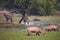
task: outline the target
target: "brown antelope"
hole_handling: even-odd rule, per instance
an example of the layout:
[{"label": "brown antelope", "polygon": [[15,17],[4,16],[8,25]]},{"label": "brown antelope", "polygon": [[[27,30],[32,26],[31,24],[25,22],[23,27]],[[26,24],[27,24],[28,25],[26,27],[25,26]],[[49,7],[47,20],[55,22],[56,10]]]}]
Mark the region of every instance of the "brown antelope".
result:
[{"label": "brown antelope", "polygon": [[45,31],[38,27],[28,27],[27,29],[28,35],[27,33],[28,37],[31,33],[37,33],[35,34],[39,36],[41,34],[42,36],[45,32]]},{"label": "brown antelope", "polygon": [[12,15],[10,14],[4,14],[5,17],[7,22],[10,20],[12,24]]},{"label": "brown antelope", "polygon": [[9,14],[11,13],[7,10],[0,10],[0,13],[3,14],[6,19],[7,23],[9,19],[10,20],[12,24],[12,14]]},{"label": "brown antelope", "polygon": [[58,31],[58,26],[53,24],[51,24],[45,27],[42,28],[45,30],[52,31],[50,30]]}]

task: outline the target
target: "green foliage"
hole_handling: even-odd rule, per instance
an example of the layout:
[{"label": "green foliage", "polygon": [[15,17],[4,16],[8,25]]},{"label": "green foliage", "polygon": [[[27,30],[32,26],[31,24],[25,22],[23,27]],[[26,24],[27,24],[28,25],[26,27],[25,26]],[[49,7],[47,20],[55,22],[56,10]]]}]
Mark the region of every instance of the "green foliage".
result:
[{"label": "green foliage", "polygon": [[19,9],[21,10],[19,11],[23,10],[27,12],[26,14],[29,13],[27,14],[31,14],[35,15],[33,14],[38,15],[54,15],[56,12],[55,8],[54,8],[57,1],[58,0],[3,0],[5,1],[1,0],[0,3],[1,5],[0,6],[4,6],[9,8],[9,7],[13,6],[18,8]]},{"label": "green foliage", "polygon": [[10,8],[10,7],[12,4],[13,0],[0,0],[0,7],[3,7]]},{"label": "green foliage", "polygon": [[60,10],[60,3],[58,3],[57,2],[56,9]]}]

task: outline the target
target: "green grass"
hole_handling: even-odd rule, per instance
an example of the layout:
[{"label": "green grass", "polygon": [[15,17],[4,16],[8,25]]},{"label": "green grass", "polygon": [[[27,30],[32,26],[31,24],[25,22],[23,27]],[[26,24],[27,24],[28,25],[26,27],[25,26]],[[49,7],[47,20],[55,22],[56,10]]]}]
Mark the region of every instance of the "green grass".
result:
[{"label": "green grass", "polygon": [[31,36],[27,36],[27,31],[25,30],[0,30],[0,40],[60,40],[60,31],[57,32],[57,31],[46,32],[45,35],[37,36],[35,34],[31,34]]},{"label": "green grass", "polygon": [[[38,17],[41,21],[39,22],[60,22],[60,14],[59,16],[57,15],[53,16],[37,16]],[[13,17],[13,22],[20,22],[18,21],[22,18],[17,16],[19,16],[19,13],[18,15],[16,14],[14,14]],[[0,21],[6,21],[5,17],[2,15],[0,15]],[[33,21],[33,20],[36,16],[29,16],[28,15],[29,21]]]},{"label": "green grass", "polygon": [[[46,32],[45,35],[37,36],[35,34],[31,34],[31,36],[27,36],[27,31],[25,30],[0,30],[0,40],[60,40],[60,31],[57,32],[57,31]],[[40,23],[41,22],[60,22],[60,16],[39,16],[37,17],[41,19]],[[24,25],[14,25],[16,24],[12,25],[12,24],[7,26],[5,25],[0,25],[0,28],[22,28],[22,29],[27,27]],[[19,15],[14,15],[13,18],[14,23],[15,21],[18,22],[19,22],[20,18],[21,17],[16,17]],[[33,19],[37,16],[29,16],[29,21],[33,21]],[[1,15],[0,16],[0,21],[5,21],[5,17]]]},{"label": "green grass", "polygon": [[[38,17],[41,21],[39,22],[60,22],[60,16],[56,16],[58,15],[54,16],[37,16]],[[34,21],[33,20],[36,16],[30,16],[29,15],[30,21]]]}]

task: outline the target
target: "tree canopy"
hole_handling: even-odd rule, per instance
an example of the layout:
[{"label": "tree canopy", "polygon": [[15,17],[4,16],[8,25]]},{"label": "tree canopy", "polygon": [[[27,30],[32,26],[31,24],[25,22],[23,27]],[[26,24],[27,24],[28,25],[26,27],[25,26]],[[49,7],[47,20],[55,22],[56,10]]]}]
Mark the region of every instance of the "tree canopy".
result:
[{"label": "tree canopy", "polygon": [[54,15],[56,12],[55,5],[57,2],[57,0],[0,0],[0,7],[2,7],[9,8],[9,9],[14,7],[18,9],[20,11],[25,12],[25,14],[34,15]]}]

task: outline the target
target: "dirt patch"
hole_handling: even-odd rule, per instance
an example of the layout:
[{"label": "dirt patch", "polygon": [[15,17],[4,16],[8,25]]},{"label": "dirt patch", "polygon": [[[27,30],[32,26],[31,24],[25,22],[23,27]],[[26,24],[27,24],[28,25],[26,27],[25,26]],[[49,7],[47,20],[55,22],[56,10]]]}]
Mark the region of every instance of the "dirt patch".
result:
[{"label": "dirt patch", "polygon": [[4,23],[0,23],[0,26],[8,26],[12,25],[15,26],[19,24],[15,23],[12,23],[2,22]]}]

